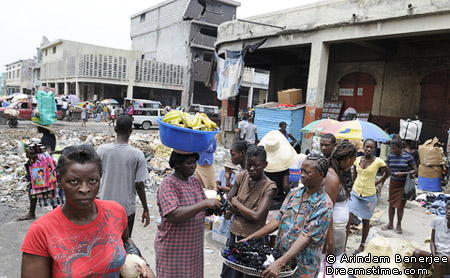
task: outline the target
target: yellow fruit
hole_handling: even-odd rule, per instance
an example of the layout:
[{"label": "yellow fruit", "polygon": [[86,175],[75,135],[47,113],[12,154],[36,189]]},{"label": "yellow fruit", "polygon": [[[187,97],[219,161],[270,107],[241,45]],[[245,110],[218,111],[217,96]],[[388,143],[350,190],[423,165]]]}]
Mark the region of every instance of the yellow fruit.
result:
[{"label": "yellow fruit", "polygon": [[198,126],[194,126],[193,129],[196,130],[200,130],[204,128],[206,128],[206,126],[204,125],[196,125]]}]

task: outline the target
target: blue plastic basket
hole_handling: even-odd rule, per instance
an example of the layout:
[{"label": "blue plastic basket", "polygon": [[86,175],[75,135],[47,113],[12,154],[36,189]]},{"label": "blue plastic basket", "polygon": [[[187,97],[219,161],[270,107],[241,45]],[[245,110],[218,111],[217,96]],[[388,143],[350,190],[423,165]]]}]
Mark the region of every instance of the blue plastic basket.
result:
[{"label": "blue plastic basket", "polygon": [[184,128],[162,122],[162,117],[158,117],[157,121],[159,124],[159,130],[161,142],[165,145],[171,148],[182,151],[189,152],[195,152],[199,153],[207,150],[212,142],[215,136],[219,131],[219,129],[212,131],[201,131]]}]

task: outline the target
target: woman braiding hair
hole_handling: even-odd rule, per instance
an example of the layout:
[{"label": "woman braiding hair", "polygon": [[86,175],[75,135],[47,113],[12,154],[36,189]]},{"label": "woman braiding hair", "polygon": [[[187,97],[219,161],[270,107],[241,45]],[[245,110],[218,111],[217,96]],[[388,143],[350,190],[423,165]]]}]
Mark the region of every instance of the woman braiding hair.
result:
[{"label": "woman braiding hair", "polygon": [[333,218],[328,229],[326,247],[324,250],[326,254],[331,255],[340,256],[344,253],[345,249],[347,234],[347,224],[349,221],[349,210],[347,204],[350,198],[350,191],[344,178],[344,172],[349,171],[355,161],[357,154],[357,150],[355,146],[349,142],[343,141],[345,142],[340,143],[329,158],[329,168],[327,176],[324,180],[325,190],[332,200],[334,205]]}]

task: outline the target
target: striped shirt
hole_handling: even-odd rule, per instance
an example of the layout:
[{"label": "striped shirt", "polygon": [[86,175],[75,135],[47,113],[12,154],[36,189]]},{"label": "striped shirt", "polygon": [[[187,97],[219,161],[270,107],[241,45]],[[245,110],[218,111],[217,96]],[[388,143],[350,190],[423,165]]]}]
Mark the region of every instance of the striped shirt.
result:
[{"label": "striped shirt", "polygon": [[406,176],[401,177],[397,177],[396,178],[395,173],[400,172],[408,172],[412,170],[412,166],[415,165],[415,161],[412,155],[406,152],[404,152],[400,155],[390,154],[388,157],[386,162],[391,170],[391,179],[393,180],[402,181],[406,180]]},{"label": "striped shirt", "polygon": [[[260,202],[262,201],[265,193],[271,190],[277,190],[276,184],[267,177],[265,175],[262,179],[255,183],[250,183],[250,177],[246,169],[235,176],[235,186],[238,186],[237,198],[244,206],[251,210],[256,211]],[[268,212],[268,209],[258,221],[251,221],[240,215],[235,215],[231,226],[230,231],[237,236],[246,237],[260,229],[265,225]]]}]

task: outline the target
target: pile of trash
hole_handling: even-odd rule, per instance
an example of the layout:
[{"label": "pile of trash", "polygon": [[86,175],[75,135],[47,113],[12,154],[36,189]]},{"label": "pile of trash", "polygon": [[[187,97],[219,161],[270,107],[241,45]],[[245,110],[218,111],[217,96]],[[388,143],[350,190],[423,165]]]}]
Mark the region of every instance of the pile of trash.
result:
[{"label": "pile of trash", "polygon": [[[20,150],[20,142],[25,139],[31,143],[39,143],[42,135],[38,133],[36,129],[21,130],[19,129],[5,129],[0,131],[0,136],[3,140],[0,144],[0,202],[12,202],[17,201],[19,197],[24,195],[27,185],[25,165],[27,159],[24,152]],[[130,138],[130,144],[144,152],[149,172],[149,186],[153,185],[158,186],[163,178],[172,171],[168,162],[172,149],[162,145],[158,134],[153,134],[133,133]],[[115,134],[111,133],[90,133],[83,131],[59,130],[57,137],[57,150],[61,150],[68,146],[84,144],[91,144],[96,150],[100,145],[111,143],[115,141]]]}]

